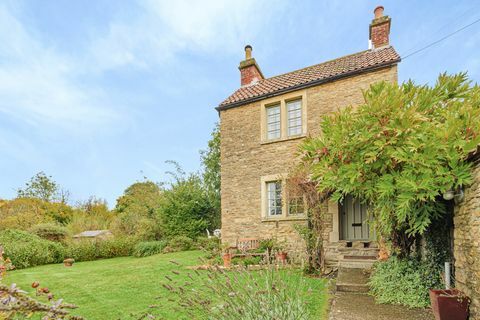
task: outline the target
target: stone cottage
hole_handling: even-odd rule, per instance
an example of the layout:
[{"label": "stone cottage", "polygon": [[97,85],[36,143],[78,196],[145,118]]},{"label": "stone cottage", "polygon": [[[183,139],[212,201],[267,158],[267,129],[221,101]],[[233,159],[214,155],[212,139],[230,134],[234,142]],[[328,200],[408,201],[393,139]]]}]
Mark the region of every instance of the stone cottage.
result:
[{"label": "stone cottage", "polygon": [[470,319],[480,319],[480,219],[480,149],[469,158],[473,165],[473,174],[474,182],[464,192],[463,199],[455,199],[457,203],[454,210],[454,247],[455,269],[455,283],[456,287],[466,293],[471,299],[470,312]]},{"label": "stone cottage", "polygon": [[[374,18],[369,26],[370,49],[266,79],[252,54],[252,46],[245,46],[245,58],[239,65],[241,86],[217,107],[220,118],[221,146],[221,177],[222,241],[234,246],[240,239],[259,239],[275,237],[286,242],[291,249],[304,246],[294,225],[306,223],[302,199],[285,199],[285,180],[289,171],[296,163],[296,152],[298,146],[306,136],[316,136],[320,134],[320,120],[322,116],[349,105],[357,105],[363,102],[362,90],[368,89],[371,84],[381,81],[397,82],[397,65],[401,59],[389,41],[391,19],[383,14],[383,7],[377,7],[374,11]],[[324,243],[326,247],[326,263],[334,266],[340,261],[347,263],[364,263],[367,259],[376,260],[377,250],[367,223],[365,207],[356,199],[348,198],[343,205],[331,201],[327,204],[329,214],[325,222]]]}]

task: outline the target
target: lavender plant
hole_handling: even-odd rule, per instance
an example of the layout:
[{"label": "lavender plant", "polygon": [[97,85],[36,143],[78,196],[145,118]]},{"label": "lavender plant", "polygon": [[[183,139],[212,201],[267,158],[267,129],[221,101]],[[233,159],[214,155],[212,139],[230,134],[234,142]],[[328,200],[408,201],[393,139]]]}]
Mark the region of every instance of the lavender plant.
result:
[{"label": "lavender plant", "polygon": [[245,268],[238,268],[234,270],[225,270],[218,267],[213,267],[205,271],[186,271],[186,277],[178,271],[174,271],[172,276],[166,276],[166,281],[163,285],[170,299],[175,299],[180,307],[187,311],[192,319],[241,320],[306,320],[311,318],[307,307],[306,296],[312,292],[308,287],[306,281],[293,269],[278,269],[274,266],[269,266],[265,269],[257,271],[250,271]]}]

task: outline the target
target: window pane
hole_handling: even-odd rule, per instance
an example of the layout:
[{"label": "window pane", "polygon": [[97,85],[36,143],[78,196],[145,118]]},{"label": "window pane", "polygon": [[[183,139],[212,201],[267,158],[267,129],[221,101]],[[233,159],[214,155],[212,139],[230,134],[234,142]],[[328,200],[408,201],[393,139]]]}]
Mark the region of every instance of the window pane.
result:
[{"label": "window pane", "polygon": [[300,100],[297,100],[293,101],[287,102],[287,120],[288,132],[288,136],[298,135],[302,134],[302,101]]},{"label": "window pane", "polygon": [[298,215],[303,215],[304,213],[304,201],[303,197],[299,196],[301,197],[295,197],[289,200],[288,214],[291,215],[295,216]]},{"label": "window pane", "polygon": [[267,116],[267,139],[275,139],[280,138],[281,134],[281,128],[280,105],[277,105],[266,108]]},{"label": "window pane", "polygon": [[281,215],[282,213],[282,192],[281,181],[274,181],[276,182],[271,182],[267,183],[267,195],[268,211],[268,215],[273,216]]}]

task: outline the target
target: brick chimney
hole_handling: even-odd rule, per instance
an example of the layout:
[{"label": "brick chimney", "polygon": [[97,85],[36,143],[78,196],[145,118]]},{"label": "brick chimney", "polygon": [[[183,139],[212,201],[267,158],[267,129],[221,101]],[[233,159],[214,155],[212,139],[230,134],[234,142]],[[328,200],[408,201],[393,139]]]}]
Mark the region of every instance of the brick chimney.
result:
[{"label": "brick chimney", "polygon": [[246,86],[255,83],[265,78],[264,77],[261,71],[254,58],[252,58],[252,46],[248,45],[245,48],[245,60],[241,61],[239,67],[240,72],[241,76],[241,86]]},{"label": "brick chimney", "polygon": [[375,8],[374,13],[375,16],[370,25],[370,33],[369,37],[371,44],[374,49],[380,47],[389,45],[389,36],[390,32],[391,18],[383,15],[384,10],[384,6],[379,6]]}]

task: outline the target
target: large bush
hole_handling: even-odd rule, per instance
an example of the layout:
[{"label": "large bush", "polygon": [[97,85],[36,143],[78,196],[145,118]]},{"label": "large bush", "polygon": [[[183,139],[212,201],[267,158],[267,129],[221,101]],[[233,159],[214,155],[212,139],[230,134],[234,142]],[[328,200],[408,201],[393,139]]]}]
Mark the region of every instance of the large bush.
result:
[{"label": "large bush", "polygon": [[135,182],[126,189],[123,195],[117,199],[117,203],[114,211],[117,215],[112,227],[112,231],[118,236],[134,236],[140,240],[153,240],[160,239],[162,235],[162,224],[161,217],[159,213],[161,202],[163,198],[163,194],[159,185],[151,181]]},{"label": "large bush", "polygon": [[61,244],[43,239],[37,236],[24,231],[16,230],[6,230],[0,232],[0,245],[4,246],[5,255],[9,257],[16,268],[25,268],[44,264],[57,263],[63,261],[64,253],[64,249]]},{"label": "large bush", "polygon": [[65,240],[68,234],[68,232],[66,228],[57,224],[51,223],[43,223],[45,224],[41,224],[33,226],[30,230],[30,232],[42,238],[47,240],[61,242]]},{"label": "large bush", "polygon": [[392,257],[384,262],[377,262],[374,267],[369,283],[372,294],[378,303],[398,304],[410,307],[426,307],[430,305],[429,296],[429,289],[441,287],[441,281],[440,274],[436,268],[432,267],[431,263],[414,259],[400,259],[396,257]]},{"label": "large bush", "polygon": [[215,215],[215,208],[211,201],[200,177],[195,174],[186,175],[177,164],[177,173],[173,173],[174,180],[168,189],[164,191],[164,198],[160,210],[166,237],[185,236],[194,239],[206,233],[206,229],[214,226],[210,223]]},{"label": "large bush", "polygon": [[65,257],[72,258],[76,261],[90,261],[100,259],[128,256],[132,255],[135,244],[135,239],[126,237],[119,237],[121,238],[116,238],[104,240],[81,240],[69,242],[66,247]]},{"label": "large bush", "polygon": [[168,240],[168,245],[165,249],[165,251],[170,252],[185,251],[193,249],[194,245],[194,241],[190,238],[185,236],[180,235],[172,238]]},{"label": "large bush", "polygon": [[333,193],[332,200],[341,200],[349,194],[364,200],[370,207],[376,229],[382,236],[391,237],[395,246],[400,248],[402,254],[407,255],[415,235],[423,233],[435,218],[442,217],[445,211],[441,202],[436,201],[444,192],[468,185],[472,181],[471,164],[465,161],[469,153],[477,148],[480,141],[480,86],[471,86],[466,74],[448,75],[440,75],[435,86],[419,86],[410,81],[400,85],[384,82],[372,85],[364,94],[364,103],[356,108],[348,107],[323,118],[321,124],[322,135],[305,141],[301,147],[304,162],[310,167],[311,178],[317,185],[320,192]]},{"label": "large bush", "polygon": [[147,242],[143,242],[137,243],[134,249],[133,255],[136,257],[144,257],[162,253],[168,242],[164,241],[149,241]]}]

